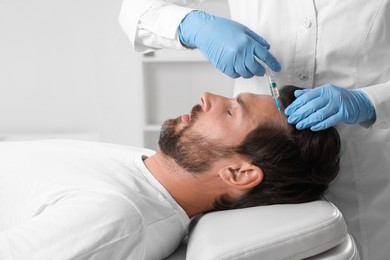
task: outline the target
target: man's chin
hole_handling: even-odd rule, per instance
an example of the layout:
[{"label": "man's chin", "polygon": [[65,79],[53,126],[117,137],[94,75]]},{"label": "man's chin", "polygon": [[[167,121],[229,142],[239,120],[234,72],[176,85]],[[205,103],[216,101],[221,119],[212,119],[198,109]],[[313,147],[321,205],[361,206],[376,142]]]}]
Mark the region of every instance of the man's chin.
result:
[{"label": "man's chin", "polygon": [[180,119],[181,118],[178,118],[174,119],[169,119],[165,121],[162,125],[160,132],[159,142],[158,143],[162,152],[165,154],[170,155],[176,147],[177,142],[179,138],[178,133],[177,125],[178,126]]},{"label": "man's chin", "polygon": [[188,125],[187,123],[183,122],[183,121],[182,117],[179,117],[175,119],[169,119],[164,122],[161,128],[161,131],[166,131],[167,129],[170,133],[174,133],[176,134]]},{"label": "man's chin", "polygon": [[167,119],[169,120],[164,121],[162,125],[161,126],[160,132],[172,131],[173,128],[174,130],[177,124],[174,119]]}]

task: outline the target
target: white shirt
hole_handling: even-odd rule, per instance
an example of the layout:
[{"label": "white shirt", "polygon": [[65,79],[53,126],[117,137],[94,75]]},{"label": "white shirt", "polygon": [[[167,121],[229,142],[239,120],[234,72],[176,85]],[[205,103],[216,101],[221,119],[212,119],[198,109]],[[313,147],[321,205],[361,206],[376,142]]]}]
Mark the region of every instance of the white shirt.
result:
[{"label": "white shirt", "polygon": [[[291,84],[307,88],[313,88],[327,83],[351,89],[362,89],[369,97],[375,106],[376,120],[371,129],[366,129],[358,125],[342,125],[338,126],[342,141],[342,153],[340,174],[330,190],[328,196],[344,214],[349,228],[359,247],[362,259],[387,260],[390,254],[389,242],[390,238],[390,50],[390,0],[257,0],[228,0],[232,19],[244,24],[266,39],[271,45],[271,53],[277,57],[282,67],[282,71],[274,76],[279,86]],[[177,29],[181,21],[202,0],[124,0],[119,20],[124,30],[137,51],[145,52],[162,48],[183,49],[178,39]],[[236,79],[235,95],[240,92],[269,93],[267,79],[260,77],[249,79]]]},{"label": "white shirt", "polygon": [[34,141],[32,142],[20,142],[0,143],[0,259],[119,259],[163,259],[173,252],[187,233],[189,219],[184,211],[148,170],[141,159],[143,155],[152,155],[153,151],[116,145],[78,141]]},{"label": "white shirt", "polygon": [[[341,2],[337,0],[282,0],[270,1],[248,0],[229,0],[232,19],[244,24],[266,39],[271,45],[271,53],[279,59],[283,70],[275,76],[279,86],[290,84],[307,88],[311,88],[328,83],[347,88],[362,88],[370,98],[375,106],[377,119],[372,127],[379,128],[390,128],[390,122],[390,55],[390,0],[346,0]],[[177,29],[181,21],[194,6],[203,0],[124,0],[119,19],[120,23],[137,51],[148,51],[163,48],[184,49],[178,40]],[[236,79],[235,95],[240,92],[269,93],[267,79],[260,77],[255,77],[251,79]]]}]

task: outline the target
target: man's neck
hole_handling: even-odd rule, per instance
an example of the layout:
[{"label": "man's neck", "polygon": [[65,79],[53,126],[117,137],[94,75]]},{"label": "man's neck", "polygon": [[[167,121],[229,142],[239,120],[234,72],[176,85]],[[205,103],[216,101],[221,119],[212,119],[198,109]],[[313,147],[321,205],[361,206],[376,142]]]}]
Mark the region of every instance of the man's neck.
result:
[{"label": "man's neck", "polygon": [[204,185],[203,179],[206,179],[204,174],[198,175],[194,175],[186,171],[175,163],[173,159],[165,155],[160,151],[145,160],[145,164],[146,166],[154,176],[167,190],[176,201],[186,212],[189,217],[191,217],[204,212],[210,211],[217,196],[207,187],[209,185]]}]

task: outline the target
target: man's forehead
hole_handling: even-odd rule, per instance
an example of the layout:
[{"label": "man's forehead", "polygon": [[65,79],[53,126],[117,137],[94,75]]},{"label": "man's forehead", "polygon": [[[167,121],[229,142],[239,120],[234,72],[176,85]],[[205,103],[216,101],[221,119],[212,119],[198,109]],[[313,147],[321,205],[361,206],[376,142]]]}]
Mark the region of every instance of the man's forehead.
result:
[{"label": "man's forehead", "polygon": [[256,120],[257,119],[259,123],[266,123],[275,122],[273,123],[284,125],[283,121],[287,119],[283,112],[278,110],[274,99],[271,95],[263,94],[243,93],[237,96],[237,100],[240,99],[245,105],[248,108],[246,112],[247,112],[249,116]]},{"label": "man's forehead", "polygon": [[237,100],[239,103],[241,102],[245,104],[246,106],[250,106],[254,108],[258,108],[263,109],[268,108],[271,110],[277,110],[275,102],[272,96],[271,95],[263,94],[246,93],[242,93],[237,96]]}]

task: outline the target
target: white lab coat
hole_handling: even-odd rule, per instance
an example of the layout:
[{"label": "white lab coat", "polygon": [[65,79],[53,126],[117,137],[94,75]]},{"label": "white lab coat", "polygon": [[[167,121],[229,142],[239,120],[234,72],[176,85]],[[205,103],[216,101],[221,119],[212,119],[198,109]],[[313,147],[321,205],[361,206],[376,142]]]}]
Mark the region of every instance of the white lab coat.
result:
[{"label": "white lab coat", "polygon": [[[279,86],[291,84],[307,88],[311,88],[330,83],[341,87],[362,89],[370,98],[376,109],[376,121],[369,129],[359,126],[339,125],[338,129],[342,138],[342,159],[340,176],[332,187],[328,196],[343,212],[353,235],[359,246],[362,259],[388,259],[390,252],[390,184],[390,25],[390,0],[293,0],[262,0],[229,0],[232,19],[244,24],[266,39],[271,45],[271,51],[281,63],[282,71],[274,76]],[[191,0],[162,1],[156,0],[124,0],[119,22],[137,51],[142,52],[162,48],[183,49],[178,40],[177,29],[180,22],[196,3],[201,1]],[[250,79],[235,79],[235,94],[244,91],[259,93],[269,93],[266,78],[257,77]]]}]

